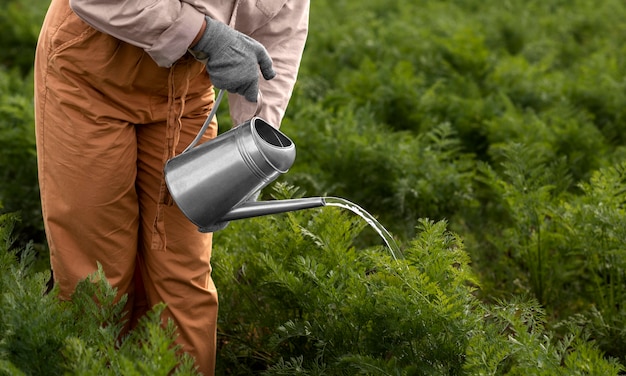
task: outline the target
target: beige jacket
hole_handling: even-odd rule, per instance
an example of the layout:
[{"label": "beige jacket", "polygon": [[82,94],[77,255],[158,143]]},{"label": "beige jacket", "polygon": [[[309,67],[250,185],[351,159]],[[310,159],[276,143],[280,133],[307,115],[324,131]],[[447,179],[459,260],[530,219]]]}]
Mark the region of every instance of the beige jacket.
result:
[{"label": "beige jacket", "polygon": [[246,101],[242,96],[229,94],[229,103],[233,124],[237,125],[257,114],[275,126],[279,126],[292,93],[301,59],[308,30],[309,0],[70,0],[70,6],[78,16],[95,28],[126,42],[144,49],[156,62],[159,66],[168,67],[185,54],[201,27],[205,15],[225,23],[257,40],[265,46],[272,58],[277,75],[273,80],[265,81],[261,76],[260,83],[261,100],[258,105]]}]

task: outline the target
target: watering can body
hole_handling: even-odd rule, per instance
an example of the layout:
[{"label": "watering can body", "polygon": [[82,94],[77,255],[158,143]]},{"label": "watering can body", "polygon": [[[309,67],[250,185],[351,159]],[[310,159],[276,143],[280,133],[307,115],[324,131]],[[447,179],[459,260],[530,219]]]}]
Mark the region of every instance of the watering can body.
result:
[{"label": "watering can body", "polygon": [[247,202],[250,198],[290,168],[295,159],[295,146],[291,139],[259,117],[254,117],[246,122],[220,135],[214,139],[185,151],[167,162],[164,169],[166,184],[173,199],[188,219],[200,228],[206,228],[225,221],[319,206],[324,204],[321,198],[270,201],[264,202]]}]

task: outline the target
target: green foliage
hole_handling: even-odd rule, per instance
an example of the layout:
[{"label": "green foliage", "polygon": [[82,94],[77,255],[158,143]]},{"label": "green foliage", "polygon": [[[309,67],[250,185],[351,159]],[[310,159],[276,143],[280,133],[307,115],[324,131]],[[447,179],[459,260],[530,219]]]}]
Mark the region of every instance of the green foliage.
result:
[{"label": "green foliage", "polygon": [[35,46],[43,17],[49,3],[47,0],[37,0],[26,2],[19,0],[9,0],[3,3],[3,11],[0,16],[0,142],[3,146],[0,150],[0,213],[21,212],[21,219],[18,232],[24,245],[30,238],[36,242],[36,248],[41,248],[38,244],[44,243],[44,239],[38,188],[34,128],[32,73]]},{"label": "green foliage", "polygon": [[[361,220],[330,206],[319,210],[284,214],[285,218],[267,217],[233,223],[223,234],[218,234],[214,257],[216,283],[224,298],[221,304],[218,373],[245,374],[262,371],[267,375],[329,375],[372,374],[383,375],[496,374],[496,370],[508,369],[513,374],[584,374],[586,369],[597,369],[616,376],[622,367],[614,361],[606,361],[595,347],[587,343],[579,332],[573,332],[564,341],[552,340],[552,335],[545,327],[545,316],[537,303],[522,299],[493,306],[481,304],[474,294],[477,283],[461,238],[447,230],[447,223],[421,219],[416,239],[404,250],[405,259],[394,261],[387,250],[378,246],[359,248],[352,244],[364,225]],[[278,184],[275,198],[289,198],[298,191]],[[245,237],[230,236],[228,232],[249,234]]]},{"label": "green foliage", "polygon": [[[545,158],[535,150],[527,149],[520,145],[510,145],[502,149],[505,155],[501,173],[485,166],[482,180],[491,188],[494,199],[499,201],[507,220],[497,233],[487,233],[484,247],[493,248],[496,256],[490,261],[510,274],[497,274],[498,281],[491,281],[495,286],[491,293],[498,289],[531,293],[555,318],[582,323],[588,327],[590,334],[606,353],[624,359],[626,351],[622,345],[626,339],[621,323],[626,313],[621,303],[624,299],[626,262],[623,246],[626,236],[624,204],[626,188],[625,163],[595,171],[589,182],[578,184],[582,194],[569,194],[565,188],[569,185],[561,164],[548,165]],[[486,282],[497,275],[484,274],[482,281]],[[562,182],[561,188],[551,182]]]},{"label": "green foliage", "polygon": [[563,286],[550,282],[562,278],[558,273],[564,271],[562,267],[566,261],[565,257],[554,250],[555,243],[562,240],[555,235],[554,226],[555,209],[551,203],[570,186],[562,163],[549,163],[550,159],[537,150],[518,144],[502,146],[502,172],[498,173],[487,165],[483,165],[481,180],[492,188],[492,200],[499,199],[504,208],[509,228],[502,226],[502,233],[488,234],[489,241],[502,252],[507,252],[509,258],[504,261],[513,260],[520,270],[513,274],[513,278],[525,277],[523,285],[528,286],[541,305],[555,300]]},{"label": "green foliage", "polygon": [[626,213],[624,208],[626,187],[626,162],[595,172],[588,183],[580,184],[584,194],[575,201],[564,203],[560,211],[563,223],[561,227],[566,244],[562,245],[568,257],[575,261],[570,263],[572,268],[577,268],[576,276],[579,280],[579,294],[591,308],[588,314],[594,337],[606,352],[624,359],[626,355],[626,332],[622,325],[626,312],[626,308],[622,303],[626,297],[626,251],[624,247],[626,239]]},{"label": "green foliage", "polygon": [[[87,288],[79,292],[81,302],[89,302],[87,309],[75,309],[76,315],[84,315],[88,312],[95,313],[95,317],[78,324],[81,325],[80,336],[66,339],[63,354],[66,360],[67,372],[78,375],[186,375],[195,374],[193,360],[187,355],[181,359],[176,353],[177,348],[173,344],[176,328],[171,320],[163,329],[161,322],[161,313],[164,308],[163,304],[157,305],[145,316],[141,319],[138,327],[120,341],[121,317],[122,302],[114,304],[111,300],[96,306],[88,293],[95,292],[97,297],[103,296],[96,290],[106,286],[104,275],[100,272],[98,284],[84,284]],[[115,297],[115,292],[108,287],[107,301]],[[80,299],[73,298],[74,302]],[[107,323],[103,327],[102,322]]]},{"label": "green foliage", "polygon": [[[476,160],[493,163],[498,144],[514,142],[523,144],[555,159],[563,159],[569,175],[576,181],[588,178],[591,171],[606,165],[623,129],[619,114],[624,110],[611,104],[622,103],[620,83],[624,72],[619,53],[624,47],[613,42],[619,38],[620,17],[625,11],[622,2],[608,0],[592,5],[580,1],[565,3],[511,1],[495,5],[474,1],[430,2],[321,1],[312,6],[312,32],[303,61],[299,82],[283,128],[298,144],[298,162],[287,179],[311,192],[331,194],[350,198],[377,214],[397,234],[410,239],[418,217],[451,218],[476,204],[474,198],[483,194],[470,181]],[[434,161],[421,155],[429,147],[427,134],[440,134],[446,128],[445,135],[457,145],[443,156],[434,151]],[[602,37],[589,30],[602,30]]]},{"label": "green foliage", "polygon": [[15,251],[11,251],[14,239],[10,236],[16,219],[6,214],[0,216],[0,303],[3,308],[0,313],[0,372],[11,375],[14,369],[27,374],[60,374],[62,370],[60,350],[63,343],[63,336],[51,335],[51,330],[61,334],[63,323],[71,319],[51,295],[45,295],[48,273],[29,274],[35,253],[30,245],[21,251],[19,260],[16,259]]},{"label": "green foliage", "polygon": [[25,81],[13,72],[0,68],[0,142],[3,146],[0,151],[0,213],[20,212],[22,220],[19,225],[19,234],[27,234],[29,238],[39,242],[43,242],[43,229],[37,179],[37,166],[35,144],[34,119],[32,93],[32,77]]},{"label": "green foliage", "polygon": [[[598,196],[594,205],[582,206],[589,199],[581,187],[597,184],[592,176],[624,162],[623,78],[626,73],[621,38],[626,7],[619,1],[508,1],[504,2],[466,1],[431,2],[370,1],[364,2],[318,0],[312,7],[313,30],[295,96],[283,128],[299,145],[298,163],[286,179],[310,192],[347,197],[371,211],[404,240],[412,239],[418,218],[446,219],[465,239],[481,284],[480,298],[490,301],[521,293],[532,295],[546,309],[549,325],[562,328],[561,321],[582,319],[592,338],[609,354],[625,359],[619,301],[624,285],[617,234],[598,242],[596,234],[621,231],[621,212],[613,209],[610,224],[599,225],[595,210],[607,207],[610,197]],[[428,149],[432,134],[444,134],[453,147]],[[588,272],[590,259],[598,262],[594,272]],[[424,158],[432,149],[434,158]]]},{"label": "green foliage", "polygon": [[6,67],[17,68],[22,75],[27,74],[32,68],[32,64],[34,56],[34,49],[37,42],[40,27],[46,10],[49,3],[47,0],[31,0],[27,2],[19,0],[3,0],[3,11],[0,15],[0,54],[0,68]]},{"label": "green foliage", "polygon": [[[282,128],[298,145],[298,163],[281,179],[312,194],[345,197],[370,211],[394,234],[407,257],[396,263],[363,221],[334,207],[236,222],[216,237],[214,267],[221,294],[219,370],[224,374],[480,374],[616,374],[621,368],[610,356],[626,363],[624,246],[625,96],[624,23],[626,3],[619,0],[396,1],[316,0],[311,3],[311,30],[297,85]],[[7,213],[20,212],[21,222],[13,222],[15,251],[0,253],[0,290],[5,309],[0,313],[0,374],[114,373],[155,374],[171,372],[174,362],[170,326],[160,327],[158,306],[131,335],[118,340],[121,309],[101,273],[79,288],[76,303],[58,303],[54,293],[44,294],[48,276],[41,264],[47,262],[36,179],[31,72],[34,46],[48,0],[8,0],[0,19],[0,200],[4,234],[8,228]],[[277,185],[277,198],[304,195],[290,186]],[[221,131],[229,127],[226,102],[220,110]],[[191,369],[187,358],[178,369],[181,373]],[[94,305],[92,295],[106,304]]]},{"label": "green foliage", "polygon": [[128,335],[122,336],[124,297],[117,299],[117,293],[108,283],[101,269],[79,284],[70,302],[61,302],[57,297],[56,290],[46,293],[49,273],[33,271],[34,252],[31,246],[22,249],[14,248],[14,239],[11,235],[15,221],[14,215],[0,215],[0,303],[3,308],[0,312],[0,375],[54,375],[65,374],[88,375],[172,375],[196,375],[190,358],[178,356],[173,345],[174,327],[170,321],[164,329],[161,324],[162,305],[156,306]]},{"label": "green foliage", "polygon": [[617,375],[625,369],[614,359],[605,360],[602,354],[577,327],[572,327],[570,333],[564,339],[556,340],[545,328],[545,318],[542,310],[536,302],[516,299],[509,302],[503,302],[487,308],[484,314],[484,320],[477,333],[472,339],[465,367],[468,374],[483,375]]}]

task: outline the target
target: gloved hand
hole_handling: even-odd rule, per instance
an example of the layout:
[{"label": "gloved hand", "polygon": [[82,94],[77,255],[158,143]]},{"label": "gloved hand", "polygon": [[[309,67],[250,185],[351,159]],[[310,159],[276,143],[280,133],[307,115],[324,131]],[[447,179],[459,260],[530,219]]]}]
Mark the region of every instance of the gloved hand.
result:
[{"label": "gloved hand", "polygon": [[209,17],[205,17],[206,21],[206,29],[197,43],[190,50],[195,57],[200,60],[206,60],[206,68],[215,87],[243,95],[249,102],[257,102],[259,72],[259,66],[263,77],[267,80],[272,79],[276,74],[272,67],[272,61],[264,46],[250,37],[229,27],[224,24]]},{"label": "gloved hand", "polygon": [[[199,232],[206,233],[214,232],[222,230],[226,228],[230,222],[226,221],[224,222],[218,222],[212,225],[201,227],[198,228]],[[261,190],[257,190],[246,202],[253,202],[257,201],[260,194]]]}]

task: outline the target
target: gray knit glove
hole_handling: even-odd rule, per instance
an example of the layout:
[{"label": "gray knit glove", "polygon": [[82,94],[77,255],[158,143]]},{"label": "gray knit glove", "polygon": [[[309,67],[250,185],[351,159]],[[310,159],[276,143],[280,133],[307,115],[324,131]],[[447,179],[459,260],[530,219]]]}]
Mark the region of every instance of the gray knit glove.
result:
[{"label": "gray knit glove", "polygon": [[257,102],[259,71],[259,66],[263,77],[267,80],[272,79],[276,74],[272,67],[272,61],[264,46],[250,37],[229,27],[225,24],[206,16],[206,29],[197,44],[190,50],[198,60],[206,60],[206,68],[215,87],[242,95],[250,102]]}]

